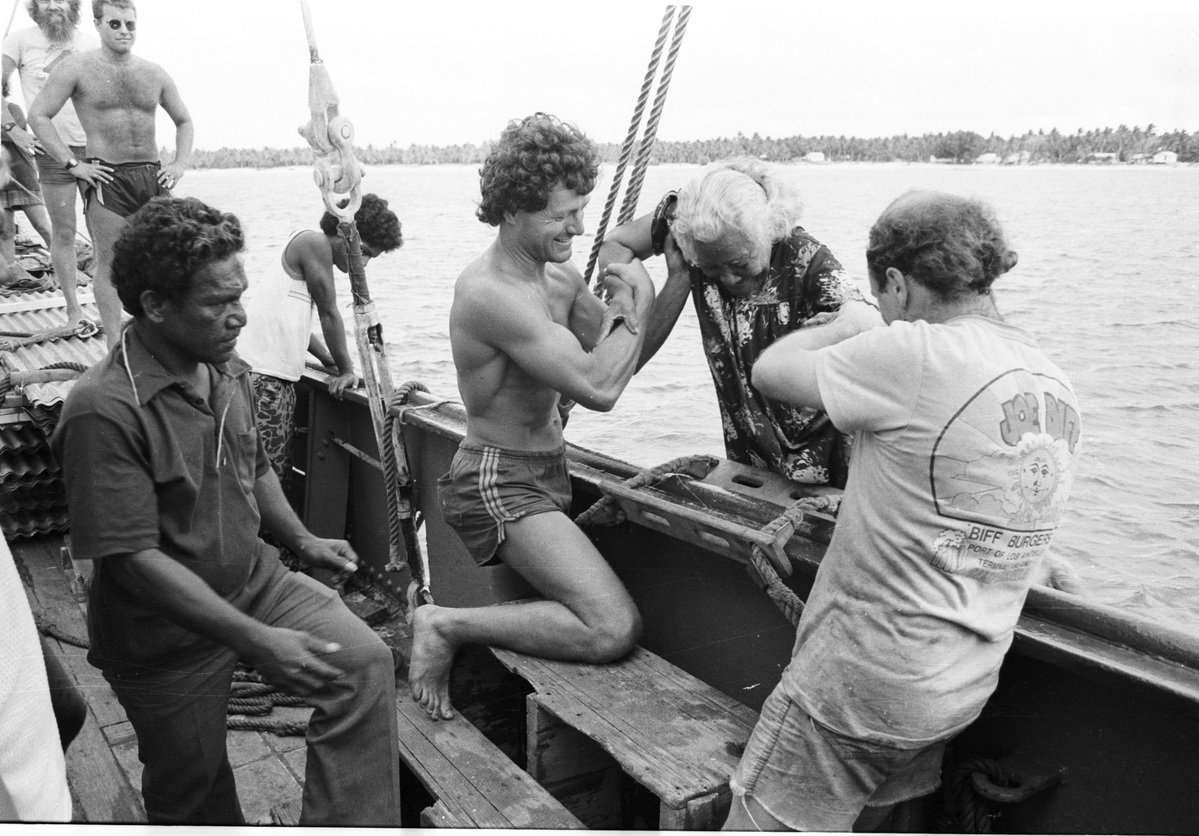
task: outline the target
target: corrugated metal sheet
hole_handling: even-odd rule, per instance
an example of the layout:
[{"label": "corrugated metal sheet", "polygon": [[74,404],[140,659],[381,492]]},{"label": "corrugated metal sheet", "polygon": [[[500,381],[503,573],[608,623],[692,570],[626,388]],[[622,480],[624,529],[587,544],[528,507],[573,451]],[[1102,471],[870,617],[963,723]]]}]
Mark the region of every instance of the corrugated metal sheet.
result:
[{"label": "corrugated metal sheet", "polygon": [[[85,368],[105,357],[107,344],[100,333],[84,338],[65,332],[65,304],[58,289],[0,294],[0,388],[3,392],[2,424],[0,428],[0,527],[8,538],[68,531],[69,525],[60,470],[46,442],[56,425],[64,401],[73,384],[73,379],[13,385],[30,373],[57,368]],[[98,312],[89,288],[80,287],[79,298],[86,316],[98,322]]]}]

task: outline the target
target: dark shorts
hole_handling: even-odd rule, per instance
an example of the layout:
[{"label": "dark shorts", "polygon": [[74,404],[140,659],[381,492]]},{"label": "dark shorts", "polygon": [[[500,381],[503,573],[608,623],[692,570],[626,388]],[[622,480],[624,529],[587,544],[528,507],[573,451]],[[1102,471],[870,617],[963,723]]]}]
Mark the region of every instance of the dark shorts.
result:
[{"label": "dark shorts", "polygon": [[[75,185],[79,180],[63,165],[47,154],[43,153],[35,155],[39,179],[42,185]],[[72,156],[78,159],[85,157],[86,149],[82,146],[69,146]]]},{"label": "dark shorts", "polygon": [[460,537],[473,559],[481,566],[498,563],[497,551],[505,536],[505,525],[525,517],[547,512],[569,513],[571,498],[571,489],[564,447],[551,451],[512,451],[491,447],[462,443],[452,462],[450,472],[438,479],[438,493],[443,518]]},{"label": "dark shorts", "polygon": [[90,158],[89,162],[111,166],[112,181],[98,186],[86,186],[84,191],[85,209],[89,208],[94,201],[108,210],[122,217],[129,217],[152,198],[159,195],[169,195],[170,191],[159,182],[158,177],[161,166],[160,162],[143,162],[109,163],[98,158]]},{"label": "dark shorts", "polygon": [[729,784],[737,804],[744,795],[752,798],[780,822],[792,830],[830,832],[848,831],[865,807],[885,807],[929,794],[939,786],[941,765],[946,743],[941,741],[916,749],[900,749],[847,737],[815,721],[778,686],[765,702],[758,722]]}]

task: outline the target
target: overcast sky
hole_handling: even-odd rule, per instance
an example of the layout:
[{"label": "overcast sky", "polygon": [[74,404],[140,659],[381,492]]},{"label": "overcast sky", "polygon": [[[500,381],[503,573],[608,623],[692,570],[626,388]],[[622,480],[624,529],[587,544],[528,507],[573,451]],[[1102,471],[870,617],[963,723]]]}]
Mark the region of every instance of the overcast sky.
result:
[{"label": "overcast sky", "polygon": [[[1078,129],[1156,124],[1158,130],[1199,130],[1199,1],[1169,0],[1141,3],[1005,0],[984,3],[943,0],[701,0],[695,2],[658,133],[660,139],[687,140],[746,134],[880,136],[966,129],[1005,136],[1042,128],[1072,133]],[[496,136],[509,119],[540,110],[558,114],[600,141],[620,142],[625,135],[665,4],[611,0],[593,2],[310,0],[317,41],[360,145],[477,143]],[[140,0],[137,54],[163,65],[176,81],[197,125],[197,148],[300,146],[296,127],[306,120],[308,55],[299,0]],[[13,26],[29,26],[22,1]],[[91,26],[89,0],[84,0],[84,25]],[[168,122],[159,144],[172,144]]]}]

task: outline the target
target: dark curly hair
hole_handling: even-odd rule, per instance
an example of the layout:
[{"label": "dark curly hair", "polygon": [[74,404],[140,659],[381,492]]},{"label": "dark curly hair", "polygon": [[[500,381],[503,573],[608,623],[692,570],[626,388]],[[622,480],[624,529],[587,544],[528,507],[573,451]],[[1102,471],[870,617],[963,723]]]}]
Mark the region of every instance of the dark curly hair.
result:
[{"label": "dark curly hair", "polygon": [[561,185],[581,195],[589,194],[594,188],[598,173],[599,157],[595,146],[581,131],[551,115],[538,112],[524,119],[511,121],[487,157],[480,171],[481,198],[476,214],[479,220],[492,226],[500,225],[506,212],[537,212],[547,207],[550,193],[556,186]]},{"label": "dark curly hair", "polygon": [[196,272],[208,264],[225,259],[244,250],[244,234],[237,216],[220,211],[195,198],[155,197],[131,216],[114,245],[111,275],[114,286],[126,311],[139,319],[144,313],[140,296],[147,290],[153,291],[163,298],[178,302],[186,298]]},{"label": "dark curly hair", "polygon": [[980,200],[938,192],[913,190],[902,195],[888,206],[870,230],[867,257],[868,268],[880,274],[892,266],[948,301],[971,294],[988,295],[994,280],[1017,264],[1017,253],[1007,248],[1005,236],[992,208]]},{"label": "dark curly hair", "polygon": [[[388,208],[388,201],[372,193],[363,194],[360,208],[355,212],[354,219],[361,239],[377,254],[394,251],[403,245],[402,226],[394,212]],[[328,235],[338,235],[339,218],[327,210],[322,216],[319,223],[321,231]]]}]

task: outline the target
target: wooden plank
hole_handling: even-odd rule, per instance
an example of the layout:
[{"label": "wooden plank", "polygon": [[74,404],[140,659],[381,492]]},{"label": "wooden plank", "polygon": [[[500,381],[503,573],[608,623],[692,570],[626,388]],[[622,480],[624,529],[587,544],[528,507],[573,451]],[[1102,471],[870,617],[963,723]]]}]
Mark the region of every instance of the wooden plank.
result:
[{"label": "wooden plank", "polygon": [[672,808],[682,808],[688,800],[720,791],[737,763],[757,718],[756,713],[639,646],[625,659],[616,664],[594,665],[546,660],[496,648],[491,650],[506,667],[529,681],[537,693],[538,705],[592,739],[620,763],[627,774]]},{"label": "wooden plank", "polygon": [[438,814],[460,827],[581,829],[583,825],[525,772],[510,760],[471,724],[460,716],[448,721],[432,721],[414,701],[405,695],[397,698],[398,738],[401,760],[439,804]]},{"label": "wooden plank", "polygon": [[[98,823],[138,823],[147,821],[139,794],[131,785],[111,750],[102,728],[125,721],[124,713],[107,683],[96,669],[86,662],[86,650],[51,638],[48,643],[88,702],[88,717],[66,754],[67,778],[74,800],[76,815],[84,821]],[[30,604],[41,621],[52,624],[64,633],[83,638],[87,635],[83,615],[59,561],[60,537],[43,537],[14,543],[12,550],[21,570]]]},{"label": "wooden plank", "polygon": [[622,830],[621,771],[616,761],[591,740],[541,708],[535,694],[528,697],[527,724],[528,773],[569,809],[590,829]]}]

